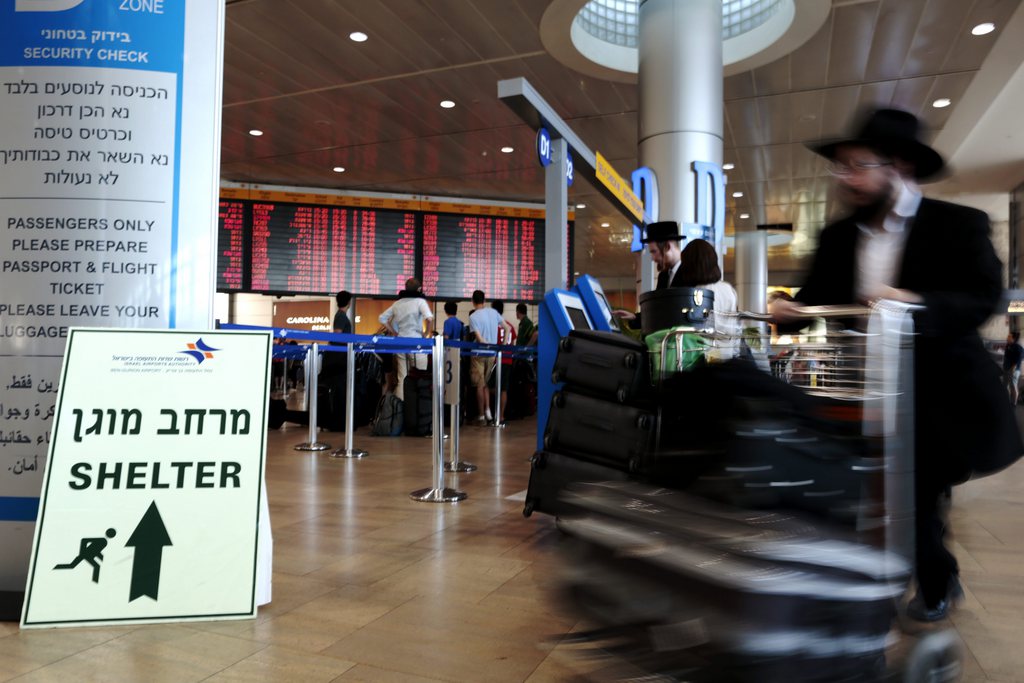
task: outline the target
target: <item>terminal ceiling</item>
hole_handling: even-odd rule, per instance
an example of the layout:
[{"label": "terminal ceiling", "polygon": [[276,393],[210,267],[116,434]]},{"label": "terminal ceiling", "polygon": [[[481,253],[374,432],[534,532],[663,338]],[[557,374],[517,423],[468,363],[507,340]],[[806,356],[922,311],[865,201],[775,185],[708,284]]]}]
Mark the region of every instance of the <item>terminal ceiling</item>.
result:
[{"label": "terminal ceiling", "polygon": [[[497,80],[525,76],[592,149],[600,150],[624,176],[637,166],[637,88],[633,84],[601,80],[576,72],[547,54],[538,28],[549,0],[227,0],[221,177],[232,181],[543,203],[543,174],[534,154],[534,134],[496,96]],[[823,164],[803,144],[843,133],[860,107],[877,105],[902,107],[922,117],[929,139],[952,163],[955,174],[943,185],[948,191],[1003,192],[1024,181],[1024,136],[1013,127],[1024,104],[1024,11],[1019,0],[831,0],[832,12],[817,34],[790,54],[764,66],[724,79],[725,161],[736,164],[728,173],[727,234],[747,223],[794,223],[796,230],[792,245],[772,250],[770,266],[780,284],[795,276],[833,208]],[[602,276],[631,276],[630,227],[595,190],[581,180],[570,189],[570,201],[587,205],[577,212],[576,269]],[[997,31],[981,37],[970,35],[972,25],[992,21]],[[359,44],[347,36],[361,30],[370,38]],[[950,98],[950,107],[933,108],[933,100]],[[453,100],[455,108],[441,109],[441,100]]]}]

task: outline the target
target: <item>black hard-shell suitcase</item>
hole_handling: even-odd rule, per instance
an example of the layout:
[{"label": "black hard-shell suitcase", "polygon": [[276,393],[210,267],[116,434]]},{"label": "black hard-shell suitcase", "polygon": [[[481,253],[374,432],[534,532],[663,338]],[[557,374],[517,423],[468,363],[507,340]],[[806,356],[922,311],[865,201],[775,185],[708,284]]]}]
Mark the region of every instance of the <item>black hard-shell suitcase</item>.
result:
[{"label": "black hard-shell suitcase", "polygon": [[634,473],[642,471],[651,453],[655,450],[658,424],[656,409],[649,410],[612,402],[570,391],[560,391],[553,396],[544,439],[544,449],[564,453],[599,464]]},{"label": "black hard-shell suitcase", "polygon": [[658,667],[683,667],[697,655],[701,668],[716,669],[717,675],[707,679],[767,683],[794,681],[872,681],[881,670],[896,603],[904,590],[910,567],[904,559],[782,512],[752,512],[723,507],[676,491],[630,482],[580,485],[565,493],[563,503],[575,511],[559,527],[576,541],[570,548],[572,565],[581,569],[569,574],[564,587],[569,603],[600,630],[614,630],[620,645],[639,660],[655,652],[661,657]]},{"label": "black hard-shell suitcase", "polygon": [[419,377],[410,375],[405,378],[403,391],[404,395],[404,434],[408,436],[423,436],[432,435],[432,381],[430,377]]},{"label": "black hard-shell suitcase", "polygon": [[884,473],[884,460],[872,447],[877,445],[865,438],[823,433],[791,420],[748,419],[735,421],[733,434],[717,464],[696,480],[692,491],[744,508],[798,510],[840,523],[882,523],[881,479]]},{"label": "black hard-shell suitcase", "polygon": [[534,512],[541,512],[552,515],[560,515],[571,511],[571,507],[564,504],[560,497],[565,487],[583,482],[610,481],[624,481],[628,478],[627,474],[619,470],[588,462],[560,453],[537,451],[531,459],[531,471],[523,513],[526,518]]},{"label": "black hard-shell suitcase", "polygon": [[651,400],[653,392],[646,346],[642,343],[618,333],[583,330],[575,330],[560,340],[552,377],[554,383],[564,383],[572,389],[623,403],[643,403]]}]

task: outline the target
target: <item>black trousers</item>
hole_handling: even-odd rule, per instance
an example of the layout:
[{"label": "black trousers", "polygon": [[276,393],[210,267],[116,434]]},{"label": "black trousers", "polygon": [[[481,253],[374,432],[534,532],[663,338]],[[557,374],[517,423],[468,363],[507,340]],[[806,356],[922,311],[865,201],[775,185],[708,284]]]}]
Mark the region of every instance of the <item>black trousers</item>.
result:
[{"label": "black trousers", "polygon": [[947,596],[952,578],[958,574],[959,569],[955,556],[945,547],[947,521],[939,499],[949,486],[945,478],[927,470],[928,464],[924,463],[925,470],[918,469],[916,480],[916,514],[915,518],[916,544],[916,572],[920,593],[927,607],[932,608]]}]

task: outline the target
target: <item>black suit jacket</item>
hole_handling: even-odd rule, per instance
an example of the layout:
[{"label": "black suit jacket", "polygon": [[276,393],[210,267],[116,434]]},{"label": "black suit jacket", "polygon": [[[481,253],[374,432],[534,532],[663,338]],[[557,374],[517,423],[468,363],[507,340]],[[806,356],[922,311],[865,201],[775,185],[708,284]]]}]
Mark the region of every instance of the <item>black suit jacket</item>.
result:
[{"label": "black suit jacket", "polygon": [[669,271],[663,271],[658,274],[658,276],[655,289],[658,290],[670,287],[679,287],[686,286],[681,283],[682,279],[682,269],[681,267],[676,270],[675,274],[670,285],[668,278]]},{"label": "black suit jacket", "polygon": [[[917,214],[909,223],[904,252],[895,286],[923,296],[925,309],[915,315],[915,393],[918,470],[924,468],[945,483],[960,482],[972,474],[987,474],[1014,463],[1024,449],[1013,412],[1000,378],[1000,370],[984,348],[977,328],[995,313],[1002,296],[1002,268],[990,241],[988,215],[968,207],[923,198]],[[809,305],[846,304],[855,303],[856,249],[860,229],[852,219],[844,219],[825,228],[808,277],[795,299]]]}]

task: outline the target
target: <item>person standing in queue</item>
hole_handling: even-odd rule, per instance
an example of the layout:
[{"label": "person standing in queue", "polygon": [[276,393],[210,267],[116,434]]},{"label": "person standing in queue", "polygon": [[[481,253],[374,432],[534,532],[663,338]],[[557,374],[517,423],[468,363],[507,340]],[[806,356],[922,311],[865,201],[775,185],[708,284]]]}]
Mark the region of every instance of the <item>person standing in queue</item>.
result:
[{"label": "person standing in queue", "polygon": [[[475,290],[472,295],[474,310],[469,319],[469,325],[476,342],[486,344],[496,344],[498,339],[498,327],[506,327],[511,334],[511,326],[495,309],[486,306],[485,293],[481,290]],[[484,425],[491,422],[493,418],[490,406],[491,398],[488,386],[488,378],[494,368],[495,358],[476,355],[471,358],[470,367],[470,377],[472,385],[476,388],[478,409],[477,424]]]},{"label": "person standing in queue", "polygon": [[443,335],[446,340],[461,341],[463,336],[464,324],[457,316],[458,306],[457,302],[453,301],[449,301],[444,304],[444,311],[447,317],[443,325]]},{"label": "person standing in queue", "polygon": [[527,305],[523,303],[519,303],[516,307],[516,316],[519,323],[518,328],[518,335],[516,341],[516,345],[527,346],[535,346],[537,327],[527,315],[528,311]]},{"label": "person standing in queue", "polygon": [[[433,314],[421,291],[421,284],[417,278],[409,278],[405,284],[405,289],[399,295],[399,300],[380,315],[379,320],[392,336],[422,338],[430,337],[433,332]],[[404,382],[410,362],[419,370],[427,370],[427,357],[423,354],[395,354],[395,365],[397,380],[395,394],[398,399],[404,400]]]},{"label": "person standing in queue", "polygon": [[726,360],[736,356],[740,347],[741,326],[737,314],[737,293],[733,286],[722,278],[717,252],[710,243],[702,239],[695,239],[687,243],[680,256],[678,272],[674,278],[675,285],[710,290],[713,294],[714,329],[721,337],[713,348],[708,350],[708,357],[720,360]]},{"label": "person standing in queue", "polygon": [[348,316],[348,312],[353,302],[353,295],[344,289],[336,294],[336,301],[338,309],[334,316],[333,320],[332,331],[335,333],[348,334],[352,334],[352,322]]},{"label": "person standing in queue", "polygon": [[[685,238],[681,235],[679,225],[676,221],[660,221],[647,224],[642,243],[647,245],[649,253],[658,272],[655,290],[684,286],[680,274],[681,243]],[[616,310],[612,314],[629,322],[629,327],[639,330],[640,320],[637,314],[623,310]]]},{"label": "person standing in queue", "polygon": [[658,276],[655,289],[684,286],[679,278],[681,258],[681,242],[684,238],[680,233],[679,224],[675,221],[661,221],[649,224],[642,242],[647,245],[649,252],[658,272]]},{"label": "person standing in queue", "polygon": [[[507,396],[513,362],[512,354],[504,353],[500,367],[496,367],[492,377],[500,377],[501,383],[500,401],[495,416],[495,424],[503,424],[503,419],[507,406]],[[499,326],[497,344],[502,345],[518,345],[517,331],[503,318],[504,302],[500,300],[493,300],[491,306],[501,317],[508,326]],[[497,382],[492,378],[492,384]]]},{"label": "person standing in queue", "polygon": [[922,305],[915,315],[915,400],[916,572],[918,591],[908,606],[908,616],[927,623],[945,618],[954,600],[961,595],[956,557],[944,546],[945,526],[940,500],[944,490],[973,476],[993,473],[1015,462],[1024,450],[1018,428],[1000,379],[999,367],[990,360],[976,329],[995,313],[1002,293],[1001,266],[990,241],[988,216],[974,208],[923,198],[917,183],[936,177],[945,165],[940,155],[918,139],[919,123],[914,115],[890,108],[872,112],[852,137],[810,147],[828,160],[839,200],[850,209],[850,215],[825,227],[805,283],[792,302],[776,300],[771,311],[778,322],[793,322],[796,305],[849,304],[884,299]]}]

